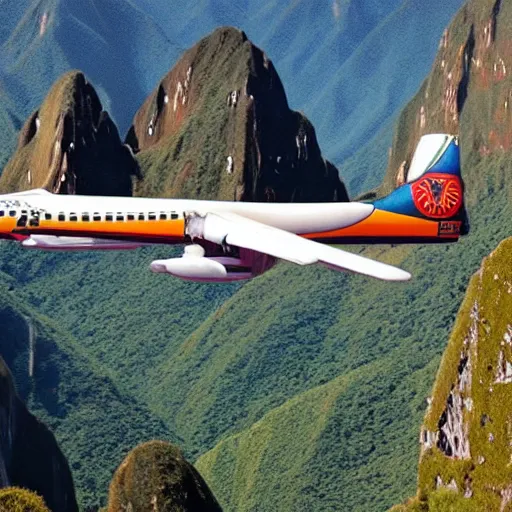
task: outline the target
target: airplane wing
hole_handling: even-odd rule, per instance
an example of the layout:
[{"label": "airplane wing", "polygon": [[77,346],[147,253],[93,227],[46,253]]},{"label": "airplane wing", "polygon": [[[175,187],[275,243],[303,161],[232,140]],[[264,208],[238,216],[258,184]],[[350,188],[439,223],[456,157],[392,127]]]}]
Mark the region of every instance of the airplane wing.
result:
[{"label": "airplane wing", "polygon": [[409,280],[412,276],[407,272],[395,267],[326,245],[309,240],[292,233],[232,213],[207,213],[205,217],[202,232],[195,233],[192,237],[202,238],[210,242],[218,244],[225,244],[262,253],[301,265],[307,265],[319,263],[337,270],[353,272],[388,281],[402,281]]}]

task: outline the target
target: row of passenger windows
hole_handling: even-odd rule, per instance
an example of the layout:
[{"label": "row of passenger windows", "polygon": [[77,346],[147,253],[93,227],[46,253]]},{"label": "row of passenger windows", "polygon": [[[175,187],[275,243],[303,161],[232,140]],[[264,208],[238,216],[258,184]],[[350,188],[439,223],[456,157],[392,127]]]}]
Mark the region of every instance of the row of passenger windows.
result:
[{"label": "row of passenger windows", "polygon": [[[101,214],[97,212],[90,214],[92,213],[85,212],[80,214],[71,212],[68,216],[62,212],[53,216],[51,213],[45,213],[40,215],[40,218],[46,220],[52,220],[54,216],[59,221],[78,221],[79,219],[84,222],[95,221],[124,221],[169,220],[175,220],[179,218],[179,215],[175,212],[152,212],[146,213],[142,212],[138,213],[119,213],[108,212],[104,214]],[[4,211],[6,210],[0,210],[0,217],[8,216],[15,217],[20,214],[23,215],[28,215],[28,213],[25,209],[20,212],[15,210]]]}]

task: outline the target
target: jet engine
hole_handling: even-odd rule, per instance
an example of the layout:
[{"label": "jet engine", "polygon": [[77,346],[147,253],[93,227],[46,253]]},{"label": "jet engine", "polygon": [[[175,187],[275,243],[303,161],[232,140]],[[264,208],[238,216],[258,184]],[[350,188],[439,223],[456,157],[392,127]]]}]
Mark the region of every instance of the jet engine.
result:
[{"label": "jet engine", "polygon": [[[250,251],[240,251],[240,255],[222,255],[206,256],[206,250],[200,245],[194,244],[185,247],[184,253],[181,257],[162,260],[156,260],[151,263],[150,268],[153,272],[169,274],[187,280],[205,282],[224,282],[250,279],[274,265],[275,260],[270,261],[268,256]],[[257,261],[262,259],[257,257],[264,257],[267,261],[267,266],[256,265]]]}]

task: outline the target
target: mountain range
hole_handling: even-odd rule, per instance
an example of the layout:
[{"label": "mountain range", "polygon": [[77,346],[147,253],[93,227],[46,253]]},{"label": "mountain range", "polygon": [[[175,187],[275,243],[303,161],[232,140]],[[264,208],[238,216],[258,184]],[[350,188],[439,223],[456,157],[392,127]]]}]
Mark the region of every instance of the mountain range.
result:
[{"label": "mountain range", "polygon": [[[380,194],[395,187],[399,173],[407,171],[413,149],[421,135],[432,131],[460,132],[468,212],[472,227],[470,235],[456,245],[436,247],[384,247],[356,250],[405,267],[416,276],[410,284],[392,286],[327,271],[282,264],[247,285],[206,285],[177,282],[144,272],[143,266],[154,257],[169,256],[169,249],[151,247],[136,253],[64,255],[26,253],[17,247],[4,244],[0,256],[7,297],[15,297],[19,309],[24,308],[62,333],[48,353],[54,369],[46,375],[62,375],[55,384],[63,409],[48,409],[37,395],[42,390],[22,371],[13,375],[32,409],[50,424],[70,463],[82,505],[105,503],[106,486],[112,471],[130,447],[152,435],[177,441],[196,464],[224,510],[334,510],[341,504],[347,510],[383,510],[415,494],[419,450],[418,435],[437,367],[472,273],[480,268],[481,260],[509,235],[510,161],[508,101],[510,54],[506,27],[510,26],[511,8],[494,0],[472,0],[460,11],[443,35],[429,76],[399,117],[384,181],[374,194]],[[444,482],[464,482],[465,475],[436,454],[434,470],[420,459],[420,501],[403,507],[431,506],[454,497],[432,487],[438,473]],[[436,415],[426,418],[426,430],[432,433],[447,401],[445,385],[433,405]],[[482,471],[471,473],[476,493],[490,485]],[[162,23],[165,12],[147,11],[151,5],[139,3],[137,10]],[[390,124],[383,119],[376,136],[382,152]],[[350,163],[355,172],[370,173],[369,160]],[[175,147],[172,135],[162,143],[171,159]],[[379,176],[354,176],[358,183],[378,183]],[[141,151],[136,156],[143,176],[149,167]],[[18,356],[22,369],[27,347],[26,341]],[[463,306],[459,322],[465,322],[467,307]],[[105,414],[127,415],[125,422]],[[194,130],[190,137],[201,137],[201,130]],[[92,439],[96,448],[91,452],[87,444]],[[377,19],[384,12],[370,9]],[[290,10],[283,19],[294,19]],[[119,429],[126,426],[132,437]],[[29,116],[20,111],[19,120]]]},{"label": "mountain range", "polygon": [[[384,172],[387,149],[390,143],[392,124],[400,108],[415,91],[428,71],[443,29],[463,0],[429,2],[427,7],[415,0],[388,0],[384,2],[344,0],[322,0],[318,5],[302,0],[255,2],[251,0],[234,4],[225,0],[189,3],[183,2],[110,0],[102,3],[55,0],[25,0],[7,4],[2,8],[0,36],[0,93],[4,88],[14,107],[6,110],[15,116],[15,128],[19,129],[23,120],[39,105],[58,76],[71,69],[80,69],[95,85],[101,101],[124,135],[143,100],[177,60],[181,53],[219,25],[232,25],[243,29],[255,44],[265,49],[281,76],[292,108],[302,110],[317,128],[321,147],[326,157],[338,166],[348,157],[364,146],[362,161],[371,162],[372,178],[362,178],[351,165],[344,176],[352,194],[361,192],[365,186],[377,186]],[[4,163],[14,144],[12,128],[3,129],[3,122],[0,138]],[[382,144],[374,144],[372,140],[384,125],[388,127]],[[340,70],[333,76],[331,69]]]}]

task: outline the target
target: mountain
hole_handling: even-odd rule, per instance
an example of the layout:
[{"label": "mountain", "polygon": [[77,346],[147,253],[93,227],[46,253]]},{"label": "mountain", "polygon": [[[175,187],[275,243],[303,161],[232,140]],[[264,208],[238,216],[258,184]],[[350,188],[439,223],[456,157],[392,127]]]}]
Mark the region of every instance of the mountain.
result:
[{"label": "mountain", "polygon": [[490,512],[508,510],[511,499],[512,476],[509,466],[511,456],[510,433],[510,385],[512,381],[511,346],[512,326],[512,286],[511,261],[512,239],[506,239],[483,261],[481,267],[471,280],[438,372],[422,429],[417,498],[395,510],[410,511],[421,505],[425,511],[438,510],[440,504],[450,505],[458,510],[485,510]]},{"label": "mountain", "polygon": [[132,177],[140,176],[138,165],[130,148],[122,144],[116,126],[104,110],[93,86],[78,72],[68,72],[54,84],[40,108],[27,119],[18,137],[18,145],[0,177],[0,188],[5,192],[13,192],[33,188],[45,188],[54,193],[105,195],[132,195]]},{"label": "mountain", "polygon": [[[324,154],[338,165],[363,146],[367,149],[361,155],[366,166],[365,153],[376,149],[371,141],[384,122],[390,129],[400,107],[413,93],[427,72],[443,27],[463,0],[436,1],[420,8],[415,0],[389,0],[385,2],[342,0],[322,0],[319,5],[301,0],[284,3],[244,1],[236,4],[222,0],[197,3],[138,0],[118,0],[97,4],[58,0],[24,0],[4,6],[0,15],[0,78],[15,105],[14,110],[6,110],[0,99],[0,125],[5,132],[0,140],[7,156],[14,144],[14,133],[6,116],[9,111],[22,120],[39,105],[53,82],[63,73],[73,69],[80,69],[96,87],[105,109],[110,112],[122,134],[126,133],[134,112],[154,86],[176,61],[180,53],[220,25],[233,25],[244,30],[256,44],[267,50],[284,82],[292,108],[303,110],[319,131],[318,136]],[[370,159],[378,165],[373,172],[379,180],[384,170],[386,152],[382,149]],[[415,47],[415,52],[409,56],[407,48]],[[358,193],[363,189],[355,187],[351,192]],[[351,180],[353,176],[345,173],[345,179]],[[332,69],[342,69],[333,76]],[[360,87],[361,79],[367,85]]]},{"label": "mountain", "polygon": [[72,69],[81,69],[92,82],[98,85],[100,97],[124,133],[136,108],[154,84],[175,60],[180,50],[162,31],[151,18],[127,0],[118,0],[96,3],[73,0],[25,0],[4,5],[0,16],[1,23],[0,38],[0,74],[21,116],[27,116],[42,101],[44,96],[58,76]]},{"label": "mountain", "polygon": [[136,443],[156,437],[175,439],[162,424],[132,399],[119,393],[108,374],[89,358],[77,342],[50,319],[39,314],[20,297],[20,287],[6,273],[0,275],[0,316],[2,327],[0,338],[0,353],[13,374],[16,387],[21,398],[28,404],[31,411],[45,422],[55,434],[66,459],[59,452],[52,433],[21,406],[20,400],[13,393],[8,370],[2,371],[7,387],[1,395],[3,400],[10,401],[18,412],[3,417],[14,420],[16,436],[3,429],[1,435],[4,440],[15,439],[12,450],[7,452],[2,445],[2,453],[10,462],[7,466],[8,482],[35,490],[43,496],[52,510],[76,510],[71,506],[57,501],[53,496],[57,492],[71,504],[75,501],[66,458],[72,471],[77,487],[77,496],[80,503],[99,504],[104,496],[113,471],[125,455]]},{"label": "mountain", "polygon": [[[73,512],[78,511],[72,477],[67,461],[58,446],[52,433],[28,411],[16,392],[11,374],[3,359],[0,356],[0,379],[1,415],[2,421],[0,425],[0,483],[3,488],[12,485],[28,488],[37,492],[52,509],[67,512]],[[8,324],[4,326],[9,330],[12,326]]]},{"label": "mountain", "polygon": [[[0,257],[2,268],[16,284],[16,295],[56,321],[77,339],[88,361],[105,370],[121,394],[146,405],[168,430],[179,436],[186,455],[201,457],[197,463],[224,510],[276,510],[290,510],[301,506],[323,511],[342,504],[350,510],[383,510],[414,494],[418,455],[418,431],[435,371],[471,275],[478,269],[482,258],[510,233],[510,155],[506,143],[508,121],[500,95],[511,87],[498,58],[509,68],[506,38],[510,6],[479,0],[464,8],[447,31],[428,80],[402,115],[393,143],[390,163],[381,193],[404,178],[411,149],[425,130],[459,130],[468,207],[472,228],[470,235],[456,245],[429,247],[373,247],[363,253],[406,267],[416,278],[406,285],[390,285],[313,268],[298,268],[282,264],[246,285],[205,285],[178,282],[143,272],[152,255],[170,253],[164,248],[119,255],[28,255],[16,246],[4,244]],[[495,38],[486,46],[489,20]],[[76,488],[87,489],[86,480],[81,477]],[[465,64],[478,59],[482,54],[481,67]],[[103,425],[91,414],[90,424]],[[292,460],[295,464],[291,473],[285,472]],[[233,477],[232,490],[224,483]],[[470,53],[473,31],[475,46]]]},{"label": "mountain", "polygon": [[186,197],[190,198],[276,202],[347,201],[348,195],[335,167],[322,158],[313,126],[301,113],[290,111],[283,86],[272,63],[262,51],[254,46],[241,31],[230,27],[218,29],[188,50],[138,110],[126,140],[137,155],[144,178],[136,185],[136,194],[142,196]]},{"label": "mountain", "polygon": [[[302,110],[317,128],[318,139],[325,155],[338,166],[361,147],[372,148],[370,142],[385,123],[389,125],[388,135],[400,110],[415,92],[428,72],[444,28],[464,0],[437,0],[426,3],[415,0],[389,0],[378,2],[371,0],[323,0],[313,3],[306,0],[289,0],[281,2],[246,0],[235,3],[225,0],[190,3],[180,0],[170,3],[163,0],[135,0],[140,9],[150,14],[168,36],[189,46],[219,25],[232,25],[242,29],[255,44],[265,49],[280,75],[287,91],[291,107]],[[382,178],[388,145],[375,160],[380,161],[377,181]],[[342,170],[343,177],[348,181],[353,177]],[[354,188],[351,192],[358,193],[363,188]]]}]

